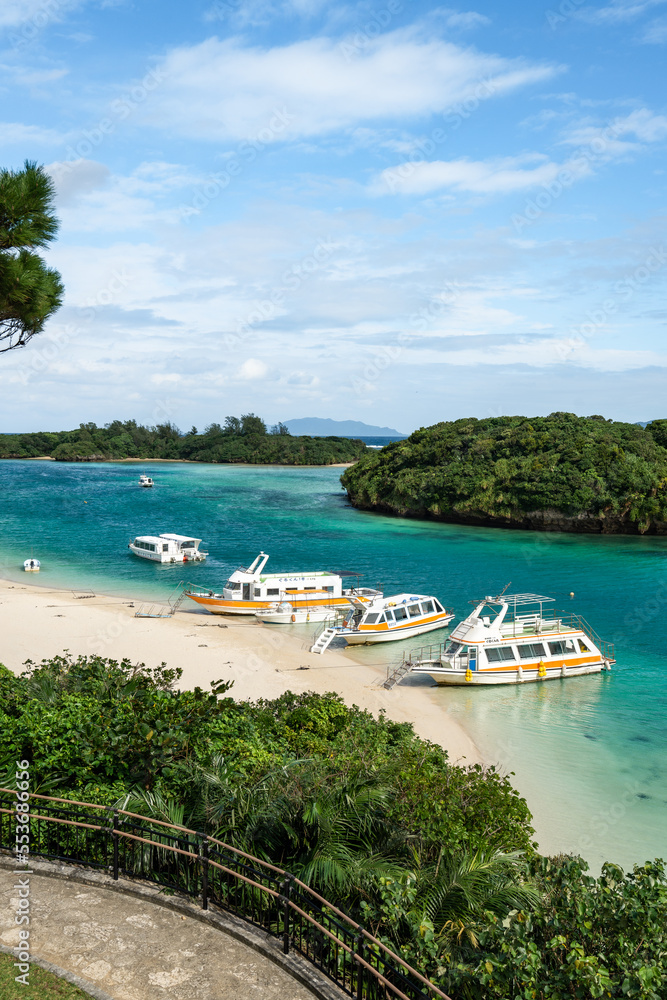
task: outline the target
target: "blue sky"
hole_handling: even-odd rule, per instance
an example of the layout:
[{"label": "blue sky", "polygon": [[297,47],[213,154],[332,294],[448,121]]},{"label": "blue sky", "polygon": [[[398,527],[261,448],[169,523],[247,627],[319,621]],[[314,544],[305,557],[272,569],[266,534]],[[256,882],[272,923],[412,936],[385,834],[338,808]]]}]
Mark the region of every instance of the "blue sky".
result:
[{"label": "blue sky", "polygon": [[0,356],[0,424],[3,430],[63,428],[117,417],[201,427],[228,414],[255,411],[269,422],[312,415],[394,426],[405,432],[447,418],[565,410],[631,420],[665,416],[667,239],[665,185],[667,0],[635,0],[490,3],[458,8],[395,0],[340,5],[316,0],[194,0],[188,4],[151,0],[4,0],[0,12],[0,163],[19,168],[27,157],[46,165],[56,183],[61,232],[48,257],[64,276],[66,304],[25,350]]}]

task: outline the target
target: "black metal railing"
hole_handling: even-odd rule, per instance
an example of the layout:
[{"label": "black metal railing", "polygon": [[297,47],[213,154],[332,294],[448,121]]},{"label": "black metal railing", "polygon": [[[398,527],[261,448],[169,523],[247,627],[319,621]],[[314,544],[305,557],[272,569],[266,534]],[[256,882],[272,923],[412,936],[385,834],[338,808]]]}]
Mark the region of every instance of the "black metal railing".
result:
[{"label": "black metal railing", "polygon": [[[284,954],[294,949],[355,1000],[414,1000],[451,999],[390,949],[334,905],[291,874],[201,832],[120,809],[30,793],[29,797],[30,855],[105,870],[116,881],[121,875],[145,880],[199,900],[205,910],[212,903],[281,940]],[[16,792],[0,787],[0,849],[15,852]]]}]

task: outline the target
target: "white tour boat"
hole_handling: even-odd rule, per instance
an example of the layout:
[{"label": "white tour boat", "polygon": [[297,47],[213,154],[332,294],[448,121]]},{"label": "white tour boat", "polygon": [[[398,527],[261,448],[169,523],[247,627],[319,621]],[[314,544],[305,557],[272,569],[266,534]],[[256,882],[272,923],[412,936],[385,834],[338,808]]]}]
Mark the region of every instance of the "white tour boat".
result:
[{"label": "white tour boat", "polygon": [[381,595],[379,591],[368,588],[343,588],[343,576],[359,576],[353,573],[332,573],[325,571],[281,573],[263,573],[269,555],[261,552],[248,568],[240,568],[232,574],[219,593],[212,590],[187,591],[187,596],[210,612],[217,614],[234,614],[253,615],[259,611],[267,611],[282,602],[289,602],[293,609],[290,615],[299,611],[349,607],[349,596],[355,597],[364,604]]},{"label": "white tour boat", "polygon": [[23,565],[24,571],[29,572],[40,572],[40,561],[34,558],[30,558],[25,560]]},{"label": "white tour boat", "polygon": [[609,670],[615,661],[613,645],[600,639],[582,618],[573,614],[563,614],[542,607],[555,599],[534,594],[500,595],[479,601],[472,614],[454,628],[447,642],[438,647],[426,647],[412,652],[404,659],[402,672],[429,674],[439,685],[483,685],[516,684],[576,676]]},{"label": "white tour boat", "polygon": [[145,488],[150,488],[154,486],[154,482],[152,478],[142,473],[139,478],[138,485]]},{"label": "white tour boat", "polygon": [[131,552],[138,556],[155,562],[166,563],[180,563],[204,561],[209,553],[200,550],[201,539],[170,533],[164,533],[157,536],[137,536],[128,545]]},{"label": "white tour boat", "polygon": [[310,651],[322,653],[336,636],[343,637],[349,645],[370,644],[407,639],[423,633],[445,627],[454,617],[454,613],[446,609],[434,596],[402,594],[385,597],[379,596],[367,606],[351,599],[348,613],[338,615],[336,621],[330,623],[319,633]]}]

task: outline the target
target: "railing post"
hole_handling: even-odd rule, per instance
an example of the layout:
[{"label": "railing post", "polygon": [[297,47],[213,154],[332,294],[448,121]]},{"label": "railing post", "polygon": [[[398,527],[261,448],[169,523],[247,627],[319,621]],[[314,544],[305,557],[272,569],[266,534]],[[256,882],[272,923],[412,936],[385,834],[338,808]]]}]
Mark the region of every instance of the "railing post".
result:
[{"label": "railing post", "polygon": [[201,839],[200,846],[200,860],[202,871],[202,909],[208,910],[208,878],[209,868],[208,845],[208,839],[206,835],[200,834]]},{"label": "railing post", "polygon": [[363,931],[359,927],[359,931],[355,938],[355,958],[357,958],[357,981],[356,1000],[363,1000],[364,992],[364,967],[358,959],[363,957],[365,942]]},{"label": "railing post", "polygon": [[283,909],[283,953],[288,956],[290,945],[290,909],[289,902],[292,885],[292,879],[289,875],[281,885],[281,892],[280,899]]},{"label": "railing post", "polygon": [[118,824],[119,814],[118,810],[114,810],[113,817],[113,829],[112,833],[113,845],[113,878],[116,882],[119,877],[119,835],[117,830]]}]

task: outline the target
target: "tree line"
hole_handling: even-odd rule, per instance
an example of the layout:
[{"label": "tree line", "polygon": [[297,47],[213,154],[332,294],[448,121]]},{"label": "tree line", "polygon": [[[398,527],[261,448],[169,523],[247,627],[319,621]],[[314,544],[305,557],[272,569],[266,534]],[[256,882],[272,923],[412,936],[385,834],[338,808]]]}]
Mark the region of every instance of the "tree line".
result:
[{"label": "tree line", "polygon": [[166,459],[218,463],[282,464],[293,465],[322,465],[356,461],[367,449],[362,441],[347,438],[327,437],[292,436],[284,423],[278,423],[269,429],[260,417],[250,412],[240,417],[228,416],[223,424],[211,423],[201,434],[194,425],[186,434],[170,422],[150,427],[142,426],[133,420],[125,421],[115,420],[100,428],[94,423],[85,423],[71,431],[0,435],[0,458],[20,459],[42,457],[50,457],[58,461],[97,461],[127,459]]}]

